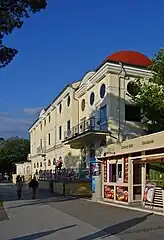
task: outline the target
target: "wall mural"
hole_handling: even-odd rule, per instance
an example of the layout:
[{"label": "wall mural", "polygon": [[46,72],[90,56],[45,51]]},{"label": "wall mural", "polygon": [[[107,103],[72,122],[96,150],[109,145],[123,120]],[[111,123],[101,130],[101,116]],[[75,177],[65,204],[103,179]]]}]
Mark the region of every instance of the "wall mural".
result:
[{"label": "wall mural", "polygon": [[80,156],[71,155],[73,154],[70,152],[64,157],[64,164],[66,169],[69,168],[77,168],[79,166],[80,162]]}]

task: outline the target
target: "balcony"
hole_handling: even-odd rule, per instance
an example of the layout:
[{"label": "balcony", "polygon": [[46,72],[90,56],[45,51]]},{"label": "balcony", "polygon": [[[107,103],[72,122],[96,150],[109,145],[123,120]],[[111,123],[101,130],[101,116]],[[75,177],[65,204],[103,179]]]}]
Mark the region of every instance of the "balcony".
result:
[{"label": "balcony", "polygon": [[43,148],[39,146],[37,149],[37,154],[40,155],[44,155],[46,151],[46,148],[45,147]]},{"label": "balcony", "polygon": [[106,135],[109,134],[108,126],[108,122],[107,121],[101,122],[99,118],[92,117],[88,119],[81,122],[75,126],[74,125],[71,129],[64,132],[64,143],[67,144],[71,145],[72,148],[78,148],[82,147],[87,144],[92,143],[95,141],[100,140],[100,141],[104,139],[105,139]]}]

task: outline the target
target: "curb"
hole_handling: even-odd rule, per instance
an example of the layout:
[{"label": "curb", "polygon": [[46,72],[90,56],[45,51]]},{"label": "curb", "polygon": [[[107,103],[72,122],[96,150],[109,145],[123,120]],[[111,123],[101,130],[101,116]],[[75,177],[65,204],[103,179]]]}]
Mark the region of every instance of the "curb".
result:
[{"label": "curb", "polygon": [[163,212],[151,211],[153,210],[139,208],[133,207],[122,205],[121,204],[119,205],[113,203],[109,203],[101,200],[99,200],[96,202],[93,201],[88,199],[83,199],[83,200],[95,203],[103,204],[106,205],[119,208],[123,208],[129,210],[138,211],[140,212],[151,213],[155,215],[163,216],[164,218],[164,214]]}]

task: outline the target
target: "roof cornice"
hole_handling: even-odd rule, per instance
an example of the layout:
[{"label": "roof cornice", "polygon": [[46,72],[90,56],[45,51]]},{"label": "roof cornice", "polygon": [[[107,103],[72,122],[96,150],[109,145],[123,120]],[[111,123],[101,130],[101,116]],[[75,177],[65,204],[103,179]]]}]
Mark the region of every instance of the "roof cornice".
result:
[{"label": "roof cornice", "polygon": [[[76,97],[80,97],[81,96],[88,90],[97,83],[103,79],[106,75],[110,73],[119,74],[121,70],[121,66],[122,65],[113,63],[107,62],[87,80],[91,83],[89,84],[86,83],[85,86],[81,85],[75,93]],[[124,69],[126,73],[126,75],[131,75],[135,77],[152,77],[152,72],[149,70],[141,68],[133,67],[125,65],[123,65]]]}]

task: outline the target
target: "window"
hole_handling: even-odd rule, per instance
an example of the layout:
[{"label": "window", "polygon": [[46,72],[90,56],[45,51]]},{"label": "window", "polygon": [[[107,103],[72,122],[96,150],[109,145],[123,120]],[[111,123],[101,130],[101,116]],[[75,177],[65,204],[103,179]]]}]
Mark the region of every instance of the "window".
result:
[{"label": "window", "polygon": [[46,118],[44,121],[44,126],[46,126]]},{"label": "window", "polygon": [[100,88],[100,97],[103,98],[104,98],[106,90],[106,88],[105,84],[102,84]]},{"label": "window", "polygon": [[40,130],[42,130],[42,122],[40,125]]},{"label": "window", "polygon": [[37,161],[37,169],[39,167],[39,163]]},{"label": "window", "polygon": [[70,131],[70,120],[68,120],[67,123],[67,131]]},{"label": "window", "polygon": [[119,163],[113,163],[109,164],[109,182],[114,182],[123,183],[123,167],[122,162],[123,161],[119,160]]},{"label": "window", "polygon": [[139,86],[136,82],[132,81],[130,81],[127,85],[127,89],[128,93],[132,96],[136,96],[138,94],[139,90]]},{"label": "window", "polygon": [[67,100],[67,105],[69,108],[70,104],[70,95],[68,95]]},{"label": "window", "polygon": [[141,122],[141,114],[140,107],[133,105],[125,105],[125,120],[128,121],[132,121]]},{"label": "window", "polygon": [[49,124],[51,120],[51,117],[49,113],[48,120],[49,118]]},{"label": "window", "polygon": [[109,164],[109,182],[116,182],[116,164]]},{"label": "window", "polygon": [[92,92],[90,96],[90,105],[92,106],[94,104],[95,96],[94,92]]},{"label": "window", "polygon": [[34,168],[36,168],[36,163],[34,163]]},{"label": "window", "polygon": [[48,145],[50,145],[51,144],[50,133],[48,135]]},{"label": "window", "polygon": [[62,109],[62,104],[60,102],[59,109],[59,113],[61,113]]},{"label": "window", "polygon": [[40,162],[40,167],[42,167],[42,162]]},{"label": "window", "polygon": [[84,111],[85,109],[85,99],[83,99],[81,103],[81,110]]},{"label": "window", "polygon": [[105,104],[104,106],[100,108],[100,130],[107,130],[108,126],[107,125],[107,108]]},{"label": "window", "polygon": [[118,179],[122,179],[122,164],[119,164],[117,165],[118,169]]},{"label": "window", "polygon": [[40,147],[42,150],[42,139],[40,139]]},{"label": "window", "polygon": [[61,140],[62,136],[62,126],[59,126],[59,140]]}]

